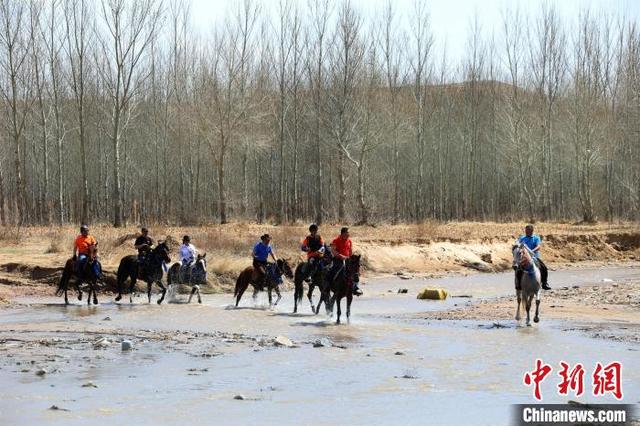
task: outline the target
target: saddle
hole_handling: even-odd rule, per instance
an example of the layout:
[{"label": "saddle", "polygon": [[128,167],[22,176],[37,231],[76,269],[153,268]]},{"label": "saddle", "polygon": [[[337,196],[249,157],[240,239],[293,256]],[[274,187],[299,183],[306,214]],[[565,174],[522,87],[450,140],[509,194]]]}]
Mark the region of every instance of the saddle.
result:
[{"label": "saddle", "polygon": [[196,264],[189,264],[181,263],[178,275],[179,277],[179,281],[182,283],[189,283],[191,278],[192,273],[194,265]]}]

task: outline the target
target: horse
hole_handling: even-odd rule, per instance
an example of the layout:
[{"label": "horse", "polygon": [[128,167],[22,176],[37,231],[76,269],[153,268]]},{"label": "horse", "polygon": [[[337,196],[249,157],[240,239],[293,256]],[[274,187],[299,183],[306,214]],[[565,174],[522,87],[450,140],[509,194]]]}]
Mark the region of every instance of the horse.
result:
[{"label": "horse", "polygon": [[89,247],[90,252],[86,261],[80,267],[80,271],[76,270],[76,261],[73,257],[66,261],[56,294],[58,297],[64,294],[65,304],[69,305],[68,296],[68,288],[72,277],[76,277],[75,284],[76,289],[78,292],[78,300],[82,300],[81,284],[87,283],[89,287],[87,301],[88,305],[91,305],[92,300],[94,305],[98,304],[96,289],[98,280],[101,276],[101,266],[97,257],[98,253],[97,246],[93,245]]},{"label": "horse", "polygon": [[336,324],[340,324],[341,308],[340,302],[342,298],[347,297],[347,322],[350,322],[350,309],[353,298],[353,283],[359,283],[360,265],[361,255],[352,255],[345,261],[345,265],[338,271],[334,277],[329,277],[329,289],[333,294],[330,301],[331,309],[337,300],[337,317]]},{"label": "horse", "polygon": [[196,261],[189,271],[186,270],[181,273],[181,264],[177,262],[170,267],[167,276],[167,282],[170,289],[175,284],[187,284],[193,286],[187,303],[190,303],[194,294],[197,294],[198,303],[202,303],[200,292],[200,285],[206,284],[207,280],[206,261],[206,253],[202,254],[203,255],[198,254]]},{"label": "horse", "polygon": [[[293,273],[287,259],[278,259],[276,263],[271,263],[267,265],[267,276],[264,281],[258,281],[260,277],[257,271],[251,266],[248,267],[241,272],[237,278],[234,293],[236,300],[235,306],[237,307],[242,296],[250,284],[254,287],[253,298],[255,303],[258,291],[264,291],[263,284],[266,283],[267,287],[270,307],[276,306],[282,297],[278,287],[280,279],[284,274],[288,279],[293,279]],[[272,290],[275,290],[278,297],[275,303],[272,303]]]},{"label": "horse", "polygon": [[513,260],[513,268],[515,271],[515,284],[517,299],[516,321],[521,321],[520,310],[522,300],[524,300],[524,307],[527,314],[526,325],[530,327],[530,309],[534,295],[536,299],[536,305],[535,314],[533,320],[535,323],[539,323],[539,311],[541,288],[541,276],[539,268],[534,261],[528,248],[522,243],[512,246]]},{"label": "horse", "polygon": [[118,295],[114,301],[121,301],[125,280],[129,277],[131,281],[129,289],[130,297],[130,303],[132,303],[132,296],[138,277],[147,283],[147,288],[148,302],[151,303],[151,294],[152,284],[157,283],[163,293],[156,303],[161,304],[164,299],[167,290],[162,283],[163,269],[163,263],[170,263],[169,248],[166,242],[161,242],[147,254],[142,265],[138,261],[138,256],[132,255],[123,257],[120,262],[117,273],[117,279]]},{"label": "horse", "polygon": [[[322,258],[316,259],[316,263],[315,269],[310,275],[309,270],[309,262],[304,262],[297,265],[294,275],[294,308],[293,313],[297,313],[298,305],[302,300],[304,291],[303,284],[306,280],[309,286],[307,296],[313,313],[318,315],[320,306],[324,300],[327,312],[329,312],[329,305],[328,288],[325,278],[326,273],[324,269],[325,265],[331,261],[331,255],[329,250],[325,250],[325,254]],[[314,305],[313,292],[316,286],[321,290],[321,297],[316,308]]]}]

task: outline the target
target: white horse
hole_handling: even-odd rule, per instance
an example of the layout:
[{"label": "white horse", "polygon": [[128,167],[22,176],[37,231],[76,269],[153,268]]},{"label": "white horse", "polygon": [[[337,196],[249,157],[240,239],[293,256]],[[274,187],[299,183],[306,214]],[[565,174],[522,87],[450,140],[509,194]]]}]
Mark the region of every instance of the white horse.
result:
[{"label": "white horse", "polygon": [[541,290],[541,276],[540,271],[533,259],[533,254],[525,244],[521,243],[517,243],[512,247],[513,259],[513,269],[516,271],[515,276],[515,283],[517,298],[517,309],[515,318],[517,322],[521,320],[520,310],[522,299],[524,299],[524,305],[527,314],[526,325],[530,327],[530,309],[534,295],[536,299],[536,307],[535,314],[533,319],[535,323],[539,323],[539,310]]}]

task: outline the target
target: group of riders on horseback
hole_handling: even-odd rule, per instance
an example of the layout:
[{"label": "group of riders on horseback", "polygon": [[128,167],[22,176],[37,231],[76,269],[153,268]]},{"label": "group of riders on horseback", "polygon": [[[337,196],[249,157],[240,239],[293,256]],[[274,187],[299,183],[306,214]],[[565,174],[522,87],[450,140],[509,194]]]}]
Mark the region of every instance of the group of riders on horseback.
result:
[{"label": "group of riders on horseback", "polygon": [[[252,266],[242,271],[238,278],[234,295],[238,304],[243,293],[250,284],[254,287],[254,299],[258,291],[268,289],[271,305],[271,290],[275,291],[280,301],[279,285],[283,275],[294,279],[294,313],[303,296],[302,282],[307,282],[309,286],[308,298],[313,311],[317,314],[323,300],[329,312],[334,301],[338,300],[338,313],[340,309],[339,300],[347,296],[347,316],[353,294],[359,296],[363,294],[358,286],[359,276],[360,256],[353,253],[353,247],[348,227],[343,227],[328,247],[320,234],[318,225],[310,224],[308,235],[302,240],[300,250],[306,253],[306,260],[297,266],[294,275],[286,259],[278,259],[271,244],[271,235],[263,234],[252,250]],[[151,297],[151,285],[156,282],[163,293],[157,303],[163,302],[167,290],[162,281],[163,272],[167,273],[169,286],[179,283],[192,285],[190,300],[195,293],[201,303],[199,285],[206,283],[206,254],[200,255],[188,235],[184,236],[179,251],[179,262],[166,269],[170,261],[168,243],[160,241],[156,246],[144,226],[133,244],[138,251],[138,256],[127,256],[121,260],[117,275],[118,283],[118,294],[116,301],[121,299],[125,280],[131,278],[130,295],[138,278],[146,282],[149,301]],[[77,284],[80,300],[82,295],[79,286],[80,281],[89,284],[89,298],[93,292],[93,301],[97,304],[95,285],[103,273],[97,256],[98,241],[90,234],[87,225],[81,225],[79,236],[74,240],[73,257],[67,262],[58,293],[64,293],[67,302],[66,290],[72,273],[79,278]],[[542,289],[550,289],[547,281],[548,271],[540,256],[541,238],[533,233],[534,225],[526,225],[524,235],[520,236],[514,249],[525,250],[530,263],[514,265],[516,273],[516,291],[525,273],[532,274],[534,264],[538,271]],[[321,292],[320,302],[314,307],[312,296],[314,287],[319,287]]]}]

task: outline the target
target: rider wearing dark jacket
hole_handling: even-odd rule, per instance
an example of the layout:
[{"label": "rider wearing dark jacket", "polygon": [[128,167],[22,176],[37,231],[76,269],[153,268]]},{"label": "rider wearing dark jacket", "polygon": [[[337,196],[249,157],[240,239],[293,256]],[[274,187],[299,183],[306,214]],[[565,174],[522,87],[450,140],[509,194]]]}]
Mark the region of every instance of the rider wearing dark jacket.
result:
[{"label": "rider wearing dark jacket", "polygon": [[314,224],[309,225],[309,230],[310,234],[305,237],[301,244],[301,250],[307,253],[307,263],[305,264],[304,275],[309,276],[313,275],[316,271],[320,260],[325,254],[325,243],[321,235],[318,234],[318,225]]},{"label": "rider wearing dark jacket", "polygon": [[138,250],[138,257],[139,261],[143,260],[145,255],[150,251],[153,245],[153,241],[148,235],[149,231],[146,227],[142,227],[140,236],[137,237],[134,243],[134,247]]}]

